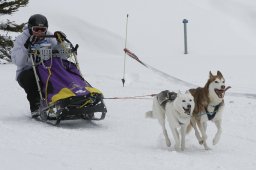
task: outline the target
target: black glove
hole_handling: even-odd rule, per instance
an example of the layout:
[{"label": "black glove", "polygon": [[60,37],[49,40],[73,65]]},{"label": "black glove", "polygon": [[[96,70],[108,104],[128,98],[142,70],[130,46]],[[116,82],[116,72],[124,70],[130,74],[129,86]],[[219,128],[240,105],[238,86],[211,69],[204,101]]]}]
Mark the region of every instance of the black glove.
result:
[{"label": "black glove", "polygon": [[27,39],[27,40],[24,45],[24,47],[28,49],[29,45],[33,45],[34,44],[39,40],[40,40],[40,37],[32,35]]},{"label": "black glove", "polygon": [[59,43],[66,39],[66,35],[61,31],[56,31],[55,30],[54,35]]}]

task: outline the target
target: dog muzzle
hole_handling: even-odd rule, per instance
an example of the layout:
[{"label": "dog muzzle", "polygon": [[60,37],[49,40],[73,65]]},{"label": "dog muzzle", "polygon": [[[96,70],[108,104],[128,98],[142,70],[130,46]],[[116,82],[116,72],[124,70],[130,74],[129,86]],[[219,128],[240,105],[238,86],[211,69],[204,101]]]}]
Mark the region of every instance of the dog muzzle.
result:
[{"label": "dog muzzle", "polygon": [[183,106],[184,113],[190,116],[191,111],[191,107],[185,108]]},{"label": "dog muzzle", "polygon": [[215,92],[219,98],[224,98],[225,92],[230,88],[232,87],[230,86],[229,86],[224,89],[214,89]]}]

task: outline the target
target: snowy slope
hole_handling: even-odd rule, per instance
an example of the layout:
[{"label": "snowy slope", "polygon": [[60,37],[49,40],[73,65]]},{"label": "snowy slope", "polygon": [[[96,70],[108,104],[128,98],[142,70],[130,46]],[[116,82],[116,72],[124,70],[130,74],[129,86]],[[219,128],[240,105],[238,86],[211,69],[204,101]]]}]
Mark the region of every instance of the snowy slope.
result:
[{"label": "snowy slope", "polygon": [[[83,120],[62,122],[60,127],[54,127],[31,119],[25,94],[14,79],[16,66],[9,64],[0,65],[1,90],[0,107],[0,169],[17,170],[26,170],[35,169],[39,170],[52,169],[75,170],[157,170],[184,169],[235,170],[253,170],[256,165],[256,157],[254,146],[256,142],[256,134],[252,131],[256,128],[255,107],[256,109],[255,97],[247,97],[247,93],[256,95],[256,80],[254,75],[255,69],[255,23],[254,19],[256,2],[252,0],[180,0],[142,0],[138,1],[110,0],[104,2],[97,0],[92,1],[84,0],[66,1],[32,0],[27,8],[23,8],[11,18],[24,23],[33,13],[41,13],[48,16],[51,31],[62,30],[72,42],[79,44],[78,57],[82,71],[86,79],[94,86],[102,90],[106,97],[116,97],[154,94],[166,89],[186,91],[189,87],[169,81],[145,68],[134,60],[126,57],[126,87],[122,87],[121,78],[123,78],[123,55],[126,13],[129,13],[128,36],[128,48],[137,54],[141,60],[169,74],[197,85],[203,86],[207,79],[210,69],[214,74],[218,70],[222,71],[228,85],[232,86],[226,98],[226,106],[223,116],[223,132],[220,142],[212,147],[211,142],[216,130],[215,126],[210,122],[207,130],[209,143],[212,150],[206,151],[197,142],[193,132],[188,133],[186,150],[182,153],[174,151],[173,147],[169,148],[165,146],[164,139],[157,121],[144,118],[144,113],[151,109],[152,99],[128,100],[105,100],[108,110],[105,120],[97,122],[88,122]],[[188,38],[189,55],[183,55],[183,28],[182,21],[186,17],[188,21]],[[239,93],[240,97],[234,96]]]}]

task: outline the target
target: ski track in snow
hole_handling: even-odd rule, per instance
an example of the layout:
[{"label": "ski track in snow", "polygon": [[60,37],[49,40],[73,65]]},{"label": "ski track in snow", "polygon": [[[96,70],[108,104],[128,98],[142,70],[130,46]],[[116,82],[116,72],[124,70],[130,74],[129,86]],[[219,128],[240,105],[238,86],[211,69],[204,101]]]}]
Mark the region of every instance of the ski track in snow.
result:
[{"label": "ski track in snow", "polygon": [[[187,136],[187,144],[185,152],[180,154],[173,149],[165,146],[164,139],[157,121],[144,118],[144,113],[151,109],[152,100],[105,100],[106,104],[108,108],[108,112],[105,120],[97,122],[91,122],[82,120],[61,122],[60,126],[56,127],[31,119],[28,110],[23,107],[27,105],[23,91],[18,86],[11,76],[7,76],[3,82],[2,94],[6,94],[6,90],[13,93],[1,103],[2,110],[0,122],[1,135],[0,146],[1,153],[6,153],[0,157],[3,163],[1,166],[15,169],[21,166],[29,169],[36,166],[39,169],[44,169],[51,165],[51,168],[74,169],[139,169],[166,169],[175,168],[185,169],[188,165],[193,169],[202,169],[207,163],[212,165],[207,169],[238,169],[243,168],[248,169],[252,169],[255,165],[254,159],[256,155],[252,149],[255,142],[255,136],[251,136],[249,130],[255,120],[252,120],[248,117],[254,117],[253,111],[255,107],[254,100],[243,97],[227,96],[223,122],[223,134],[220,142],[215,146],[210,145],[215,132],[215,126],[209,121],[208,134],[208,142],[213,150],[205,151],[202,146],[198,144],[192,131]],[[106,88],[107,94],[123,94],[129,95],[143,90],[136,91],[128,86],[124,88],[120,84],[113,89],[109,88],[111,84],[119,83],[119,80],[111,77],[97,80],[101,83],[109,85]],[[12,74],[15,67],[12,65],[3,65],[1,68],[1,78],[6,71]],[[18,104],[13,107],[9,107],[13,101],[12,98],[16,98]],[[137,86],[142,83],[137,76],[137,82],[132,85]],[[9,164],[7,160],[11,159],[19,164]],[[202,161],[206,162],[203,164],[195,163]],[[248,158],[240,160],[241,156]],[[175,161],[170,164],[170,160]],[[10,90],[10,84],[13,90]],[[168,133],[171,135],[169,128]],[[173,138],[170,139],[174,143]]]}]

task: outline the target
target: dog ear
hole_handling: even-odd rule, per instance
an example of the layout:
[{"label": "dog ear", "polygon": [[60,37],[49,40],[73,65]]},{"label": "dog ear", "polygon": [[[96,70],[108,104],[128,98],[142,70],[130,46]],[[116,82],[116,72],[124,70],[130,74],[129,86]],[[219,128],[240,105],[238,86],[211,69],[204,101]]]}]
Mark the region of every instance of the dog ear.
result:
[{"label": "dog ear", "polygon": [[194,101],[194,98],[188,89],[185,93],[186,94],[192,97]]},{"label": "dog ear", "polygon": [[223,77],[222,73],[219,71],[217,71],[217,75],[220,77]]},{"label": "dog ear", "polygon": [[209,74],[209,78],[212,78],[213,76],[213,75],[210,70]]}]

